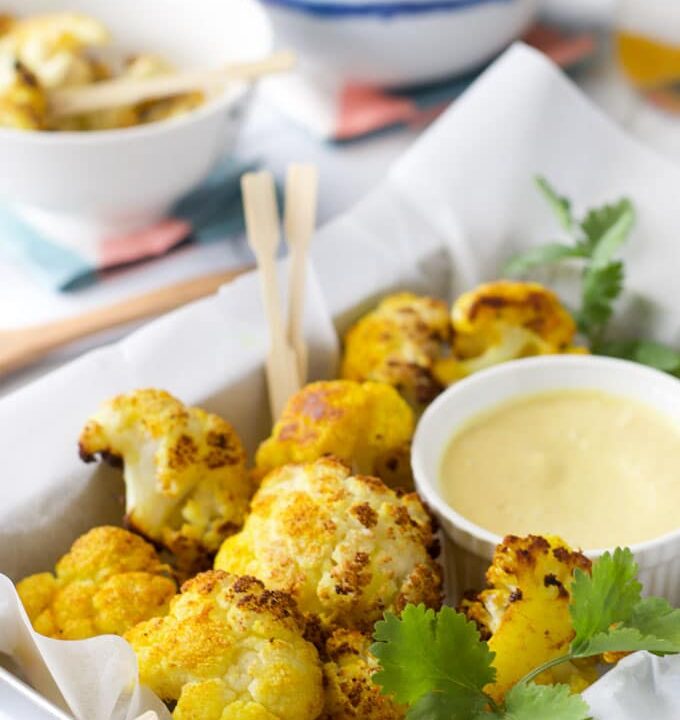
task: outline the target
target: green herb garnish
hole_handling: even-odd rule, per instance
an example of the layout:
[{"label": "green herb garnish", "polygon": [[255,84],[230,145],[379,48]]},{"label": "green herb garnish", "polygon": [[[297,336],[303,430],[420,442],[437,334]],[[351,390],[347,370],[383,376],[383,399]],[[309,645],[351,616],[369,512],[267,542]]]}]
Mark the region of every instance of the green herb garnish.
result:
[{"label": "green herb garnish", "polygon": [[628,240],[635,221],[635,212],[631,201],[624,198],[613,204],[590,210],[580,221],[574,217],[571,202],[556,191],[545,178],[538,177],[535,182],[552,209],[561,228],[569,234],[571,243],[550,243],[530,250],[514,257],[505,265],[504,272],[512,276],[523,275],[535,268],[558,264],[566,260],[581,263],[581,302],[574,314],[579,330],[587,340],[593,353],[632,360],[674,374],[680,373],[680,352],[661,344],[643,340],[631,340],[623,342],[613,342],[606,337],[608,325],[614,313],[615,303],[623,291],[625,278],[624,264],[617,256]]},{"label": "green herb garnish", "polygon": [[393,695],[397,702],[408,705],[407,720],[585,720],[590,716],[587,704],[579,695],[573,695],[566,685],[538,685],[532,681],[547,669],[575,659],[591,657],[607,652],[630,652],[642,650],[663,654],[680,653],[680,611],[672,608],[662,598],[642,598],[640,584],[637,579],[638,567],[630,550],[620,549],[607,553],[593,563],[591,575],[576,569],[571,589],[570,614],[575,635],[568,653],[536,668],[515,685],[507,694],[502,704],[495,703],[485,692],[485,687],[494,680],[493,655],[473,624],[462,615],[447,606],[437,613],[422,606],[407,606],[399,618],[389,613],[375,627],[375,644],[370,648],[382,667],[373,678],[384,694]]}]

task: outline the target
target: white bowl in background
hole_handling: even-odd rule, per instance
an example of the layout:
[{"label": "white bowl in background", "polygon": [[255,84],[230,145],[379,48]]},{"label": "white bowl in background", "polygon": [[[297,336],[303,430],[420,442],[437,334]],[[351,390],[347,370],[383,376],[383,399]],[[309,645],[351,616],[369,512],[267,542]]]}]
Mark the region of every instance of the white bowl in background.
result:
[{"label": "white bowl in background", "polygon": [[[0,128],[0,198],[48,236],[71,245],[89,245],[112,234],[141,229],[162,217],[177,199],[200,183],[235,140],[251,93],[245,85],[235,85],[189,114],[157,123],[124,129],[95,132],[27,132]],[[2,11],[23,16],[65,9],[86,13],[102,21],[111,31],[113,42],[111,54],[122,57],[141,52],[156,52],[181,68],[217,67],[229,61],[260,58],[271,51],[271,30],[262,9],[248,0],[137,0],[70,0],[65,5],[50,0],[2,0]]]},{"label": "white bowl in background", "polygon": [[408,85],[436,81],[480,66],[522,35],[536,15],[539,0],[262,0],[269,13],[276,36],[281,43],[298,51],[303,68],[342,80],[386,86]]},{"label": "white bowl in background", "polygon": [[[447,573],[456,595],[466,589],[484,587],[484,574],[502,537],[480,527],[455,511],[443,498],[440,491],[440,467],[445,450],[456,430],[475,415],[513,398],[547,391],[580,388],[595,389],[640,401],[658,410],[680,425],[680,381],[664,373],[632,362],[594,356],[547,356],[510,362],[476,374],[454,385],[442,394],[425,412],[418,425],[413,442],[412,463],[417,491],[439,520],[445,536]],[[680,513],[678,529],[656,539],[630,546],[640,567],[640,579],[648,593],[665,597],[676,607],[680,602]],[[590,559],[600,556],[607,548],[587,548],[583,550]]]}]

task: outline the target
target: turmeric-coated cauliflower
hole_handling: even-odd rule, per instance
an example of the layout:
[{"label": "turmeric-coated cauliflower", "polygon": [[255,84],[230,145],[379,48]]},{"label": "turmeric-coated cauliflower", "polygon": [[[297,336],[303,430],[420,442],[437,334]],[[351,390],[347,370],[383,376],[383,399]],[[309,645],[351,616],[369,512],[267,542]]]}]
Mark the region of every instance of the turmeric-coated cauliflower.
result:
[{"label": "turmeric-coated cauliflower", "polygon": [[408,405],[393,388],[383,384],[370,382],[360,383],[348,380],[335,380],[309,384],[290,398],[269,439],[261,444],[256,455],[256,477],[261,478],[271,470],[289,463],[309,462],[326,455],[334,455],[347,463],[357,473],[375,475],[392,487],[411,487],[410,444],[414,429],[414,416]]},{"label": "turmeric-coated cauliflower", "polygon": [[109,34],[106,28],[95,19],[79,13],[59,12],[16,19],[0,38],[0,57],[8,57],[23,64],[30,72],[36,76],[42,87],[51,89],[71,85],[79,85],[94,81],[92,64],[82,51],[87,48],[103,46],[109,42]]},{"label": "turmeric-coated cauliflower", "polygon": [[21,62],[8,60],[0,55],[0,127],[12,128],[22,130],[39,130],[45,127],[47,120],[47,99],[36,78]]},{"label": "turmeric-coated cauliflower", "polygon": [[500,280],[482,285],[460,296],[454,304],[452,311],[453,335],[452,356],[436,363],[435,374],[442,384],[449,384],[470,374],[500,363],[528,356],[580,352],[584,349],[572,347],[576,329],[575,322],[554,293],[537,283]]},{"label": "turmeric-coated cauliflower", "polygon": [[328,639],[325,646],[326,660],[324,664],[324,674],[326,689],[325,720],[401,720],[405,717],[406,707],[400,706],[391,698],[382,694],[379,686],[373,683],[372,676],[380,667],[378,662],[369,650],[371,637],[356,630],[338,629]]},{"label": "turmeric-coated cauliflower", "polygon": [[377,308],[360,319],[346,334],[341,377],[352,380],[383,382],[395,387],[416,412],[422,412],[443,388],[433,374],[434,363],[442,354],[442,345],[450,339],[451,326],[447,304],[443,301],[410,293],[401,293],[385,297]]},{"label": "turmeric-coated cauliflower", "polygon": [[287,465],[269,474],[254,497],[243,530],[225,541],[216,558],[215,566],[230,572],[258,577],[269,587],[286,591],[294,597],[303,612],[318,615],[324,627],[341,626],[369,630],[387,609],[399,613],[408,602],[437,608],[440,604],[441,582],[440,568],[430,555],[436,545],[429,516],[415,494],[400,496],[375,477],[352,475],[345,465],[333,458],[325,458],[306,465]]},{"label": "turmeric-coated cauliflower", "polygon": [[5,13],[0,13],[0,37],[1,37],[9,32],[11,28],[15,25],[16,21],[15,17],[9,14]]},{"label": "turmeric-coated cauliflower", "polygon": [[172,601],[169,614],[137,625],[125,635],[137,654],[141,680],[166,701],[178,701],[173,714],[174,720],[313,720],[321,713],[323,703],[322,671],[316,648],[304,639],[304,622],[293,600],[283,592],[265,589],[262,583],[250,577],[238,577],[219,571],[208,571],[197,576],[183,585],[181,594]]},{"label": "turmeric-coated cauliflower", "polygon": [[94,529],[77,539],[68,553],[58,561],[55,574],[43,573],[30,576],[17,583],[17,591],[36,631],[44,635],[65,640],[81,639],[103,634],[122,634],[142,620],[164,614],[177,589],[169,567],[161,563],[153,547],[138,536],[118,527],[103,526]]},{"label": "turmeric-coated cauliflower", "polygon": [[87,463],[99,456],[115,463],[123,461],[126,490],[126,520],[129,526],[173,552],[181,569],[189,572],[209,566],[210,557],[217,551],[224,538],[241,528],[253,488],[246,469],[246,454],[241,442],[231,425],[219,417],[197,408],[188,408],[165,391],[146,389],[115,397],[104,404],[88,422],[80,435],[80,455]]},{"label": "turmeric-coated cauliflower", "polygon": [[[591,563],[581,552],[572,551],[560,538],[533,536],[524,537],[507,536],[496,550],[493,561],[487,572],[488,588],[480,593],[468,595],[460,607],[469,619],[476,621],[483,636],[488,639],[489,648],[496,654],[493,663],[497,673],[495,683],[486,690],[496,700],[500,700],[513,685],[533,669],[547,661],[566,654],[574,635],[569,610],[571,581],[576,568],[590,573]],[[566,663],[543,673],[536,679],[538,683],[567,683],[576,692],[583,690],[597,678],[592,661],[585,661],[577,663]]]}]

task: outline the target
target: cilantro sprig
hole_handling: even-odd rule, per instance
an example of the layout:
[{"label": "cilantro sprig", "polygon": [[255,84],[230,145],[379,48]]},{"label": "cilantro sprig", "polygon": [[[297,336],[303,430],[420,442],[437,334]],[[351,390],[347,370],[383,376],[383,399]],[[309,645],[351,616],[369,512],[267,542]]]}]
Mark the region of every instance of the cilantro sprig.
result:
[{"label": "cilantro sprig", "polygon": [[680,374],[680,352],[664,345],[643,340],[632,340],[624,342],[613,342],[607,338],[607,329],[615,309],[615,304],[623,291],[625,280],[625,267],[618,254],[628,240],[635,221],[635,210],[630,200],[625,198],[615,203],[588,211],[583,218],[577,219],[574,215],[571,202],[556,191],[544,177],[538,177],[535,182],[552,210],[561,229],[569,235],[570,243],[555,242],[534,248],[510,259],[503,270],[510,276],[524,275],[536,268],[560,263],[564,261],[581,263],[580,306],[574,313],[578,328],[594,353],[632,360],[674,374]]},{"label": "cilantro sprig", "polygon": [[496,672],[492,665],[494,655],[482,641],[475,625],[448,606],[437,613],[422,606],[408,605],[400,618],[388,613],[375,627],[375,638],[377,642],[371,649],[383,668],[373,677],[386,693],[393,694],[397,702],[410,705],[408,718],[415,720],[445,716],[453,720],[469,720],[494,701],[484,693],[483,688],[494,681]]},{"label": "cilantro sprig", "polygon": [[547,669],[572,660],[596,656],[606,652],[630,652],[645,650],[659,654],[680,653],[680,613],[661,598],[643,598],[637,577],[638,567],[630,550],[618,548],[612,553],[606,553],[594,562],[590,574],[576,569],[571,588],[570,616],[575,634],[568,653],[534,669],[508,692],[503,703],[498,705],[485,690],[495,680],[494,657],[486,642],[482,641],[476,627],[461,614],[446,606],[436,613],[421,606],[407,605],[399,619],[389,612],[375,627],[375,644],[370,648],[382,668],[372,677],[383,693],[408,706],[406,720],[588,720],[590,713],[586,702],[564,685],[538,685],[533,681]]}]

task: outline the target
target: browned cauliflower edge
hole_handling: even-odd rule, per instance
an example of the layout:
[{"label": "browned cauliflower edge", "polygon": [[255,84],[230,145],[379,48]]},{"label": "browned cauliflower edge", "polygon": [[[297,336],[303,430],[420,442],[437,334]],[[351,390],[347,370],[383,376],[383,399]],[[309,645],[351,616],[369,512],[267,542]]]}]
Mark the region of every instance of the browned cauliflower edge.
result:
[{"label": "browned cauliflower edge", "polygon": [[168,549],[175,555],[179,569],[189,575],[210,566],[212,556],[226,537],[240,528],[246,515],[253,487],[246,468],[246,454],[240,439],[231,425],[221,418],[197,408],[188,408],[167,392],[153,389],[144,389],[110,399],[90,418],[81,434],[79,443],[80,455],[87,463],[100,457],[114,464],[122,463],[126,488],[126,521],[129,527]]},{"label": "browned cauliflower edge", "polygon": [[223,720],[227,718],[242,718],[247,720],[314,720],[322,712],[324,697],[321,664],[315,647],[304,639],[305,624],[292,598],[283,592],[265,589],[262,583],[251,577],[240,577],[217,570],[200,574],[183,585],[181,594],[175,597],[166,616],[141,623],[125,634],[138,658],[141,680],[167,702],[177,702],[173,715],[174,720]]},{"label": "browned cauliflower edge", "polygon": [[[530,536],[526,537],[507,536],[497,548],[492,563],[487,572],[488,588],[479,593],[468,593],[462,603],[461,611],[478,625],[483,638],[488,640],[489,647],[495,654],[496,682],[486,690],[496,700],[501,700],[512,686],[537,666],[567,653],[574,635],[569,610],[571,581],[576,568],[590,572],[592,562],[581,553],[570,549],[559,537]],[[536,681],[544,684],[563,683],[570,685],[575,692],[580,692],[597,679],[593,661],[566,663],[541,674]]]},{"label": "browned cauliflower edge", "polygon": [[334,380],[309,384],[290,398],[270,437],[261,444],[257,452],[255,475],[260,479],[274,469],[290,463],[310,462],[327,455],[332,455],[346,462],[357,473],[377,476],[392,487],[411,488],[413,483],[410,465],[410,446],[415,424],[412,410],[393,388],[381,383],[360,383],[348,380]]},{"label": "browned cauliflower edge", "polygon": [[382,382],[393,386],[407,401],[416,413],[421,413],[444,388],[434,375],[434,364],[441,357],[444,345],[450,341],[451,325],[447,303],[440,300],[411,293],[398,293],[384,298],[375,310],[363,316],[346,334],[341,371],[341,377],[349,380]]},{"label": "browned cauliflower edge", "polygon": [[503,362],[528,356],[582,352],[587,351],[573,345],[576,332],[576,325],[570,313],[564,308],[556,294],[537,283],[501,280],[481,285],[459,297],[453,305],[451,316],[453,328],[452,355],[437,362],[433,372],[442,384],[450,384],[473,373]]},{"label": "browned cauliflower edge", "polygon": [[372,675],[379,670],[379,663],[370,652],[371,637],[356,630],[336,629],[328,639],[325,645],[324,675],[326,690],[326,702],[323,720],[351,720],[358,718],[365,720],[404,720],[407,708],[396,703],[391,697],[381,694],[381,688],[372,682]]},{"label": "browned cauliflower edge", "polygon": [[436,608],[441,604],[442,579],[440,567],[434,559],[437,547],[429,515],[415,494],[400,495],[377,478],[352,474],[346,466],[336,459],[326,458],[309,464],[284,466],[268,475],[253,498],[251,511],[241,532],[227,539],[217,555],[215,566],[232,573],[258,577],[266,586],[291,593],[304,613],[317,615],[325,628],[341,626],[369,631],[386,610],[400,612],[407,603],[421,603]]}]

